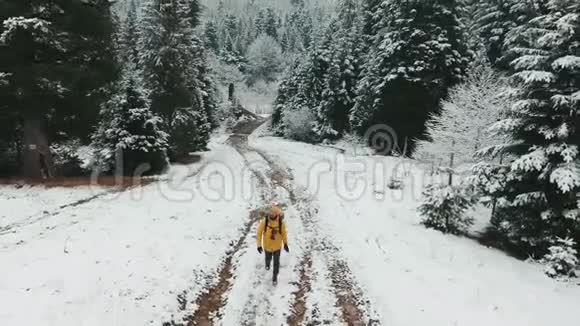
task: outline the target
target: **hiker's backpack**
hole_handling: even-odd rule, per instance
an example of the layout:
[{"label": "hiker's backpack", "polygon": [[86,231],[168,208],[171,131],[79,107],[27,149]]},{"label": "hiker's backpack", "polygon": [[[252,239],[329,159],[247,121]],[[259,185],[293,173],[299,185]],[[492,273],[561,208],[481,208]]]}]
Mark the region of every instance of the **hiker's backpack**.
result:
[{"label": "hiker's backpack", "polygon": [[[283,219],[283,215],[279,216],[279,218],[280,234],[282,231],[283,223],[284,223]],[[264,232],[266,232],[268,228],[268,225],[269,219],[266,215],[265,219],[266,219],[265,223]]]}]

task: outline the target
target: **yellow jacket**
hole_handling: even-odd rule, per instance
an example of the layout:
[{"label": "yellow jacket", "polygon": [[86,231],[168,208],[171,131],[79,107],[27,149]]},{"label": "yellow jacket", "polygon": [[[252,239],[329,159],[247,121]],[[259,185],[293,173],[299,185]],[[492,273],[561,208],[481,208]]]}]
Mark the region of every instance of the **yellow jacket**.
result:
[{"label": "yellow jacket", "polygon": [[257,242],[257,247],[262,247],[265,251],[270,252],[281,250],[283,245],[288,243],[287,237],[286,224],[278,217],[272,221],[272,219],[268,220],[267,230],[265,230],[267,217],[262,219],[258,228],[256,240]]}]

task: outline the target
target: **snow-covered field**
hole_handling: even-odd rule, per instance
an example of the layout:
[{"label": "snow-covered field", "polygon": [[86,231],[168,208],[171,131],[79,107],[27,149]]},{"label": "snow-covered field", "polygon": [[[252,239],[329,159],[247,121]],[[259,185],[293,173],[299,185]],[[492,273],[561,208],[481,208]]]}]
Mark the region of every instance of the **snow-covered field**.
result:
[{"label": "snow-covered field", "polygon": [[[423,183],[431,181],[428,175],[410,161],[403,163],[397,159],[380,157],[342,157],[335,150],[291,142],[271,137],[253,138],[251,144],[273,154],[292,170],[296,183],[305,187],[312,194],[319,209],[317,217],[322,228],[342,250],[356,278],[378,313],[383,325],[503,325],[542,326],[555,324],[572,325],[577,323],[580,304],[580,286],[572,283],[559,283],[545,276],[540,266],[516,260],[499,251],[483,247],[474,241],[426,229],[419,224],[420,218],[416,211]],[[390,175],[404,176],[404,190],[392,190],[385,187],[383,180],[388,180]]]},{"label": "snow-covered field", "polygon": [[[234,169],[241,170],[242,160],[233,148],[220,144],[214,144],[211,152],[205,154],[202,161],[192,166],[175,168],[169,180],[119,194],[108,195],[18,228],[9,233],[0,236],[0,307],[0,325],[158,325],[170,319],[172,314],[179,314],[177,296],[187,289],[187,299],[191,300],[211,279],[231,241],[239,236],[241,226],[254,202],[253,198],[233,197],[227,204],[211,199],[211,189],[202,189],[220,180],[210,181],[212,170],[220,169],[225,162]],[[48,190],[31,188],[17,189],[2,188],[2,215],[16,214],[26,216],[57,207],[61,204],[87,195],[84,189],[77,191],[52,189]],[[253,182],[241,174],[234,179],[238,185]],[[203,165],[209,165],[203,172],[190,177]]]},{"label": "snow-covered field", "polygon": [[[303,324],[344,324],[334,262],[341,259],[348,267],[349,275],[365,302],[359,309],[382,325],[404,326],[433,325],[537,326],[577,324],[580,304],[580,285],[555,281],[544,276],[540,266],[516,260],[499,251],[483,247],[474,241],[429,230],[420,225],[416,209],[423,184],[431,179],[415,162],[382,157],[342,155],[336,149],[291,142],[264,135],[261,127],[249,139],[249,146],[260,150],[241,153],[226,142],[226,136],[215,139],[200,163],[189,166],[174,167],[168,177],[147,186],[120,193],[106,193],[79,206],[61,207],[92,195],[89,189],[0,188],[1,225],[13,225],[9,232],[0,232],[0,325],[158,325],[194,313],[196,299],[207,286],[217,282],[224,257],[236,241],[243,241],[240,249],[232,254],[232,278],[214,323],[220,325],[285,325],[304,277],[300,272],[308,256]],[[263,258],[255,251],[255,224],[246,238],[242,229],[248,221],[249,212],[271,199],[287,205],[286,216],[291,252],[282,254],[282,266],[278,287],[273,287],[263,267]],[[271,174],[269,161],[287,171],[288,192],[274,184],[258,187]],[[386,185],[393,174],[404,180],[403,190],[391,190]],[[186,302],[177,302],[178,295],[182,295]],[[309,199],[301,203],[297,195]]]},{"label": "snow-covered field", "polygon": [[0,207],[2,207],[0,214],[0,229],[15,223],[21,223],[29,219],[58,210],[60,207],[72,204],[79,201],[97,196],[108,190],[103,188],[95,187],[57,188],[32,187],[28,186],[0,186]]}]

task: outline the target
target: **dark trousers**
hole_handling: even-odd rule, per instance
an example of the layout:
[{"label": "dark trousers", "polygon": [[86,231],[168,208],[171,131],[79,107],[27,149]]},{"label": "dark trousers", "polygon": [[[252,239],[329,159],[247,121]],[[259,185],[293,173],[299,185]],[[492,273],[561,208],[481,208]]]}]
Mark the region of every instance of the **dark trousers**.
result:
[{"label": "dark trousers", "polygon": [[273,275],[274,279],[276,279],[279,272],[280,260],[280,256],[281,250],[277,250],[279,251],[270,252],[266,251],[265,254],[265,260],[266,266],[270,267],[269,266],[273,257],[274,262],[273,271]]}]

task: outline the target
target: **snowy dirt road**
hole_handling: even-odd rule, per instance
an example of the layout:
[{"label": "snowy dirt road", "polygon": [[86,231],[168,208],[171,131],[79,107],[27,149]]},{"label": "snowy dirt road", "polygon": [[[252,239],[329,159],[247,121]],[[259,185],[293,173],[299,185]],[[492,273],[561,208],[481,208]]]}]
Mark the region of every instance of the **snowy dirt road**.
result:
[{"label": "snowy dirt road", "polygon": [[378,323],[370,318],[364,303],[364,295],[357,286],[347,264],[342,258],[339,251],[329,240],[321,236],[316,223],[316,209],[311,204],[311,199],[305,189],[300,189],[293,184],[293,176],[287,167],[269,157],[266,151],[258,150],[248,145],[248,137],[260,123],[249,122],[238,124],[228,142],[236,149],[258,181],[260,197],[264,207],[273,202],[279,203],[286,211],[285,221],[290,231],[291,254],[283,254],[278,286],[271,285],[271,274],[264,269],[263,256],[255,253],[255,232],[259,218],[259,210],[250,212],[243,233],[231,250],[226,253],[224,261],[218,273],[218,280],[204,291],[203,295],[197,298],[193,315],[186,319],[188,325],[313,325],[321,324],[370,325]]},{"label": "snowy dirt road", "polygon": [[[441,234],[421,227],[416,210],[425,176],[422,168],[411,161],[382,157],[350,155],[347,151],[293,142],[260,135],[261,121],[250,121],[237,125],[232,135],[215,136],[199,163],[173,167],[167,176],[155,183],[121,192],[108,189],[53,189],[0,187],[0,228],[0,321],[0,325],[86,326],[199,325],[270,325],[516,326],[575,325],[580,304],[580,287],[573,283],[556,282],[544,276],[540,266],[520,261],[468,239]],[[256,252],[255,236],[260,210],[273,201],[283,206],[289,237],[290,253],[282,253],[278,286],[272,286],[271,273],[264,269],[264,256]],[[388,180],[395,174],[402,182],[401,189],[389,189]]]}]

